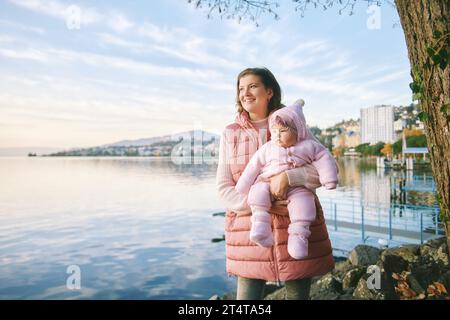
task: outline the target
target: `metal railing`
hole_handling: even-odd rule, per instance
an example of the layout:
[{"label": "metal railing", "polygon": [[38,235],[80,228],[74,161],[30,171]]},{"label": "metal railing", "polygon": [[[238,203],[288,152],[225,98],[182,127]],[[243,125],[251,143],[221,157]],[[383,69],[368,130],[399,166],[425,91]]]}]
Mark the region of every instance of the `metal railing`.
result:
[{"label": "metal railing", "polygon": [[400,204],[383,204],[365,203],[361,199],[347,200],[320,198],[327,225],[337,231],[341,229],[356,231],[361,232],[361,240],[365,243],[368,234],[380,236],[386,236],[390,241],[396,237],[409,240],[423,242],[429,239],[443,234],[443,227],[439,218],[439,208],[434,206],[423,206]]}]

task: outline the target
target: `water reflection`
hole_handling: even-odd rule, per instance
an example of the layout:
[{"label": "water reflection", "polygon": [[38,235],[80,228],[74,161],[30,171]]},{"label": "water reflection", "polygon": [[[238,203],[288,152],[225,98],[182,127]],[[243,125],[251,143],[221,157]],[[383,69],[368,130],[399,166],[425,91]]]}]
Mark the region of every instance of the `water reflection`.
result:
[{"label": "water reflection", "polygon": [[398,171],[381,168],[376,168],[376,159],[357,159],[346,158],[338,160],[340,184],[336,191],[331,191],[319,189],[318,193],[323,206],[334,248],[346,252],[352,248],[355,243],[364,243],[378,246],[378,240],[383,239],[394,245],[402,243],[421,243],[427,239],[442,234],[442,227],[439,220],[439,216],[435,194],[433,190],[434,182],[430,169],[424,169],[409,171]]},{"label": "water reflection", "polygon": [[[176,165],[167,159],[135,158],[38,158],[0,158],[0,277],[0,299],[189,299],[208,298],[214,294],[221,294],[235,289],[235,280],[226,276],[223,234],[223,217],[212,214],[224,211],[215,191],[216,165]],[[334,219],[333,203],[352,202],[367,208],[365,224],[387,229],[390,218],[383,212],[370,213],[369,206],[375,202],[388,207],[399,204],[401,199],[392,197],[391,182],[396,172],[378,171],[373,160],[343,159],[339,161],[340,186],[336,191],[318,190],[329,224],[330,235],[336,250],[361,243],[360,229],[352,232],[340,225],[335,229],[334,221],[361,226],[359,212],[352,216],[343,214]],[[420,223],[420,216],[416,211],[398,208],[391,212],[391,225],[397,228],[406,225],[412,232]],[[403,199],[405,204],[428,205],[435,203],[433,192],[409,189]],[[67,277],[66,267],[73,264],[79,265],[82,273],[81,290],[68,290],[65,285]],[[433,231],[433,221],[425,218],[423,228]],[[415,174],[404,185],[419,184]],[[370,228],[365,228],[368,243],[377,238],[371,237]]]},{"label": "water reflection", "polygon": [[[401,204],[436,206],[437,204],[434,187],[434,177],[433,179],[431,168],[423,168],[412,170],[394,170],[387,168],[376,168],[376,159],[365,158],[363,159],[347,158],[338,158],[339,176],[339,188],[338,193],[345,192],[347,197],[352,196],[361,199],[364,204],[372,204],[377,203],[387,205],[392,203]],[[402,181],[401,187],[398,185]],[[351,193],[353,190],[358,192]]]}]

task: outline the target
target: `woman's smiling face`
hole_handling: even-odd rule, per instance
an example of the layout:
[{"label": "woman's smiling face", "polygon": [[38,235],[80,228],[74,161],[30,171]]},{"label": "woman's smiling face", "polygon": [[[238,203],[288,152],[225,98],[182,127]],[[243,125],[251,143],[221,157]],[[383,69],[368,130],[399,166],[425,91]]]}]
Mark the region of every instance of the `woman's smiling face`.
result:
[{"label": "woman's smiling face", "polygon": [[259,76],[248,74],[239,79],[239,99],[242,106],[249,114],[252,120],[258,120],[267,117],[268,111],[268,104],[270,100],[273,95],[272,89],[265,87],[261,80]]}]

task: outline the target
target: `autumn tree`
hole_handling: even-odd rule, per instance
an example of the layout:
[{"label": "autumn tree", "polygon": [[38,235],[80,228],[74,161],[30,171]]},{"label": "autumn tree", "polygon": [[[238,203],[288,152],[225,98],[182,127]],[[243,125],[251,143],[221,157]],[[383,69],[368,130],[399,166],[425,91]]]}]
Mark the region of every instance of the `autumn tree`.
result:
[{"label": "autumn tree", "polygon": [[422,130],[414,129],[407,129],[406,127],[403,131],[403,132],[405,136],[406,137],[415,136],[419,136],[423,135],[423,131]]},{"label": "autumn tree", "polygon": [[388,157],[393,154],[393,145],[388,143],[386,143],[383,148],[382,148],[380,152],[386,156],[387,157]]},{"label": "autumn tree", "polygon": [[[364,0],[369,5],[386,3],[395,7],[398,13],[405,38],[410,64],[410,72],[412,79],[410,86],[413,94],[413,100],[419,101],[421,108],[419,115],[420,120],[424,122],[426,137],[440,205],[448,243],[450,249],[450,179],[450,138],[449,134],[450,84],[449,63],[450,57],[450,0]],[[277,20],[279,17],[276,11],[279,6],[277,1],[237,0],[188,0],[188,2],[207,9],[209,17],[216,13],[222,17],[240,20],[249,19],[256,22],[261,14],[271,14]],[[325,10],[333,6],[339,6],[339,14],[346,12],[352,15],[357,0],[293,0],[296,9],[303,17],[308,8],[321,8]]]},{"label": "autumn tree", "polygon": [[332,150],[332,153],[335,158],[336,157],[342,157],[344,153],[344,149],[341,147],[337,147]]}]

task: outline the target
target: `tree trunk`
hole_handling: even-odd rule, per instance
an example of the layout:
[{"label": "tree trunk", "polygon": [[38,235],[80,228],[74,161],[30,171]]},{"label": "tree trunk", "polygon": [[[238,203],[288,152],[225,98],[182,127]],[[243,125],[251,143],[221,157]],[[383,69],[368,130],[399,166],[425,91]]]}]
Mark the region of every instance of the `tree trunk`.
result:
[{"label": "tree trunk", "polygon": [[422,110],[425,114],[424,123],[430,157],[438,194],[438,199],[447,237],[447,241],[450,251],[450,218],[449,205],[450,143],[448,115],[448,110],[442,107],[449,103],[450,98],[449,67],[447,63],[444,70],[432,60],[427,46],[434,45],[439,46],[443,45],[448,57],[449,46],[450,0],[395,0],[397,9],[405,36],[411,68],[411,74],[415,82],[420,81],[421,89],[421,95],[419,99]]}]

